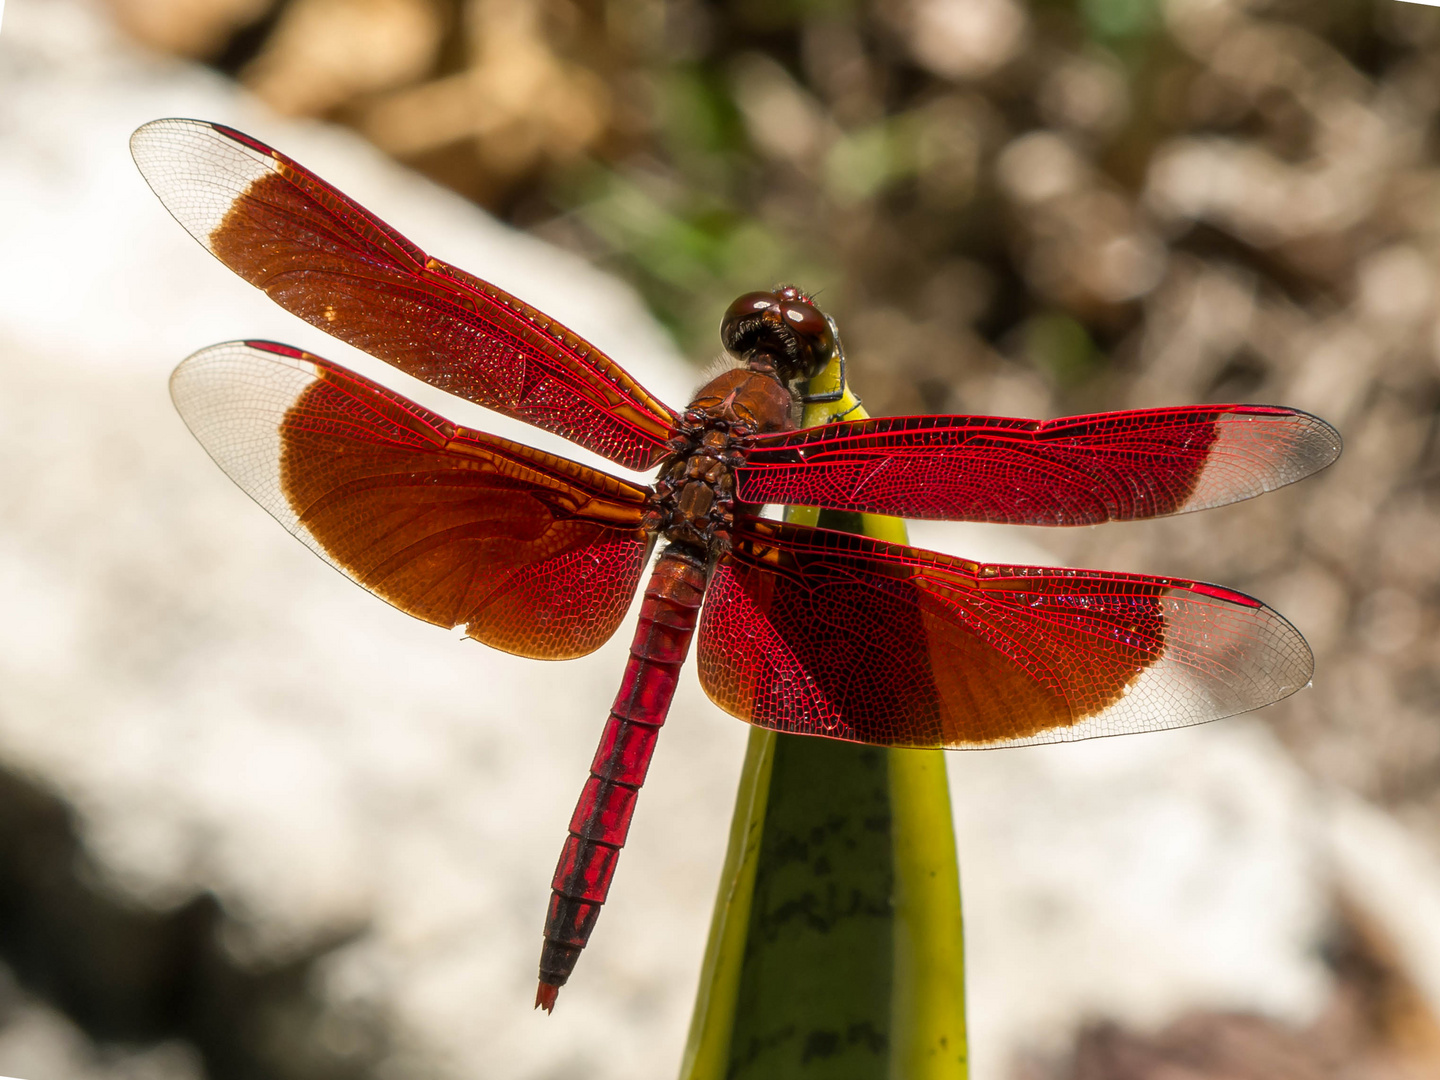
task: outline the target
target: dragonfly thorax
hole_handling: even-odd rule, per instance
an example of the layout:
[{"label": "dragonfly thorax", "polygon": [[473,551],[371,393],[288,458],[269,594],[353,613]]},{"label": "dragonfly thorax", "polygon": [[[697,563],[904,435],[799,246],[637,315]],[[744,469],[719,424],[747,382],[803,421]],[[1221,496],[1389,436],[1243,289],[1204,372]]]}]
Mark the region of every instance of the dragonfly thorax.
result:
[{"label": "dragonfly thorax", "polygon": [[727,550],[736,507],[733,468],[743,462],[755,435],[792,429],[792,396],[773,371],[743,368],[726,371],[700,390],[684,414],[671,442],[674,453],[662,465],[643,526],[674,542],[703,548],[713,556]]}]

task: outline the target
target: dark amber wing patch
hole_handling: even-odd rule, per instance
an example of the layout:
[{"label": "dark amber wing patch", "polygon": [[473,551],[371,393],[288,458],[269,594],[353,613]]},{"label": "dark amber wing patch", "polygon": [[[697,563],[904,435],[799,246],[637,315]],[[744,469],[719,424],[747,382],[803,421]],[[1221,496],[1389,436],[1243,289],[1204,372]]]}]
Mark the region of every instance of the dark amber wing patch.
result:
[{"label": "dark amber wing patch", "polygon": [[759,437],[736,476],[738,497],[744,502],[797,504],[908,517],[1037,525],[1086,525],[1183,513],[1247,499],[1311,475],[1334,461],[1342,448],[1338,432],[1323,420],[1296,410],[1269,406],[1219,405],[1118,412],[1045,421],[984,416],[922,416],[867,419]]},{"label": "dark amber wing patch", "polygon": [[188,426],[223,470],[291,532],[354,581],[411,615],[445,627],[464,626],[470,636],[506,652],[557,660],[587,654],[610,637],[631,603],[648,548],[639,526],[647,489],[578,464],[478,431],[465,429],[342,367],[282,345],[239,341],[207,348],[184,361],[171,377],[171,396]]},{"label": "dark amber wing patch", "polygon": [[1191,581],[1084,570],[986,565],[846,533],[751,520],[712,575],[699,633],[698,672],[708,695],[727,712],[765,728],[883,745],[966,748],[1053,742],[1192,725],[1253,709],[1288,696],[1308,683],[1313,667],[1310,650],[1298,632],[1278,614],[1245,595]]},{"label": "dark amber wing patch", "polygon": [[641,386],[614,361],[568,329],[500,289],[430,256],[313,173],[271,148],[229,128],[196,120],[168,119],[145,124],[131,138],[131,151],[145,179],[175,218],[215,256],[286,309],[318,327],[443,390],[563,436],[633,470],[650,469],[664,456],[677,416]]}]

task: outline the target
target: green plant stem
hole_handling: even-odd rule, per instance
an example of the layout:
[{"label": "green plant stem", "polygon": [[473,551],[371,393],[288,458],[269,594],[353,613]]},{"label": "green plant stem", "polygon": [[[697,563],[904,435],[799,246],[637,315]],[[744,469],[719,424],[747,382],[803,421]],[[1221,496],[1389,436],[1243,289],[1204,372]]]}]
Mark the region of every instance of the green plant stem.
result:
[{"label": "green plant stem", "polygon": [[[751,732],[690,1034],[680,1072],[681,1080],[965,1080],[968,1074],[964,1008],[963,939],[958,870],[943,751],[880,748],[755,729]],[[793,508],[786,518],[904,543],[904,523],[894,518]],[[805,426],[823,424],[840,412],[852,420],[866,416],[848,391],[841,402],[806,408]],[[839,372],[831,370],[811,384],[817,391],[836,384]]]}]

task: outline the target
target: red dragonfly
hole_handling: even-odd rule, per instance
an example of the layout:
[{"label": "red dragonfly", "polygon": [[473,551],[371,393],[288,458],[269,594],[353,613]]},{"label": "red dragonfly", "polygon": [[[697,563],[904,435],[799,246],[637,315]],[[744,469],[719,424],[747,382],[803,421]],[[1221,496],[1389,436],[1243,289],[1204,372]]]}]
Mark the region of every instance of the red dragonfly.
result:
[{"label": "red dragonfly", "polygon": [[834,323],[795,287],[743,295],[725,312],[720,336],[735,365],[702,387],[682,413],[657,400],[605,354],[533,307],[423,251],[300,164],[250,137],[217,124],[172,118],[140,127],[130,144],[141,173],[177,220],[218,259],[292,313],[447,392],[560,435],[631,470],[660,469],[649,487],[450,421],[343,367],[284,345],[255,341],[221,344],[192,355],[173,373],[171,395],[187,424],[217,463],[264,508],[331,565],[402,611],[512,653],[540,659],[574,658],[598,648],[620,625],[657,541],[665,542],[649,578],[629,659],[560,858],[544,932],[536,1005],[551,1010],[594,926],[697,623],[699,680],[720,708],[759,727],[895,747],[991,747],[1067,740],[1196,724],[1274,703],[1309,683],[1314,661],[1304,638],[1276,612],[1244,594],[1196,581],[1086,570],[982,564],[908,546],[758,517],[761,504],[798,504],[905,517],[1060,526],[1157,517],[1243,500],[1312,474],[1337,458],[1341,440],[1330,425],[1298,410],[1258,405],[1207,405],[1100,414],[1048,421],[972,416],[894,416],[795,429],[800,386],[843,355]]}]

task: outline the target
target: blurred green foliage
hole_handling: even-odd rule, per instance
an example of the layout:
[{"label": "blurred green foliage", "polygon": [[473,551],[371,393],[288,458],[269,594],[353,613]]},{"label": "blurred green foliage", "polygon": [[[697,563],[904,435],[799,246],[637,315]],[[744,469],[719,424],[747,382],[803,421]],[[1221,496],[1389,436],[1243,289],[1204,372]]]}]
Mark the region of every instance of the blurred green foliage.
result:
[{"label": "blurred green foliage", "polygon": [[1149,34],[1157,28],[1161,21],[1156,0],[1080,0],[1080,10],[1087,30],[1092,37],[1100,41],[1118,38],[1129,38]]}]

